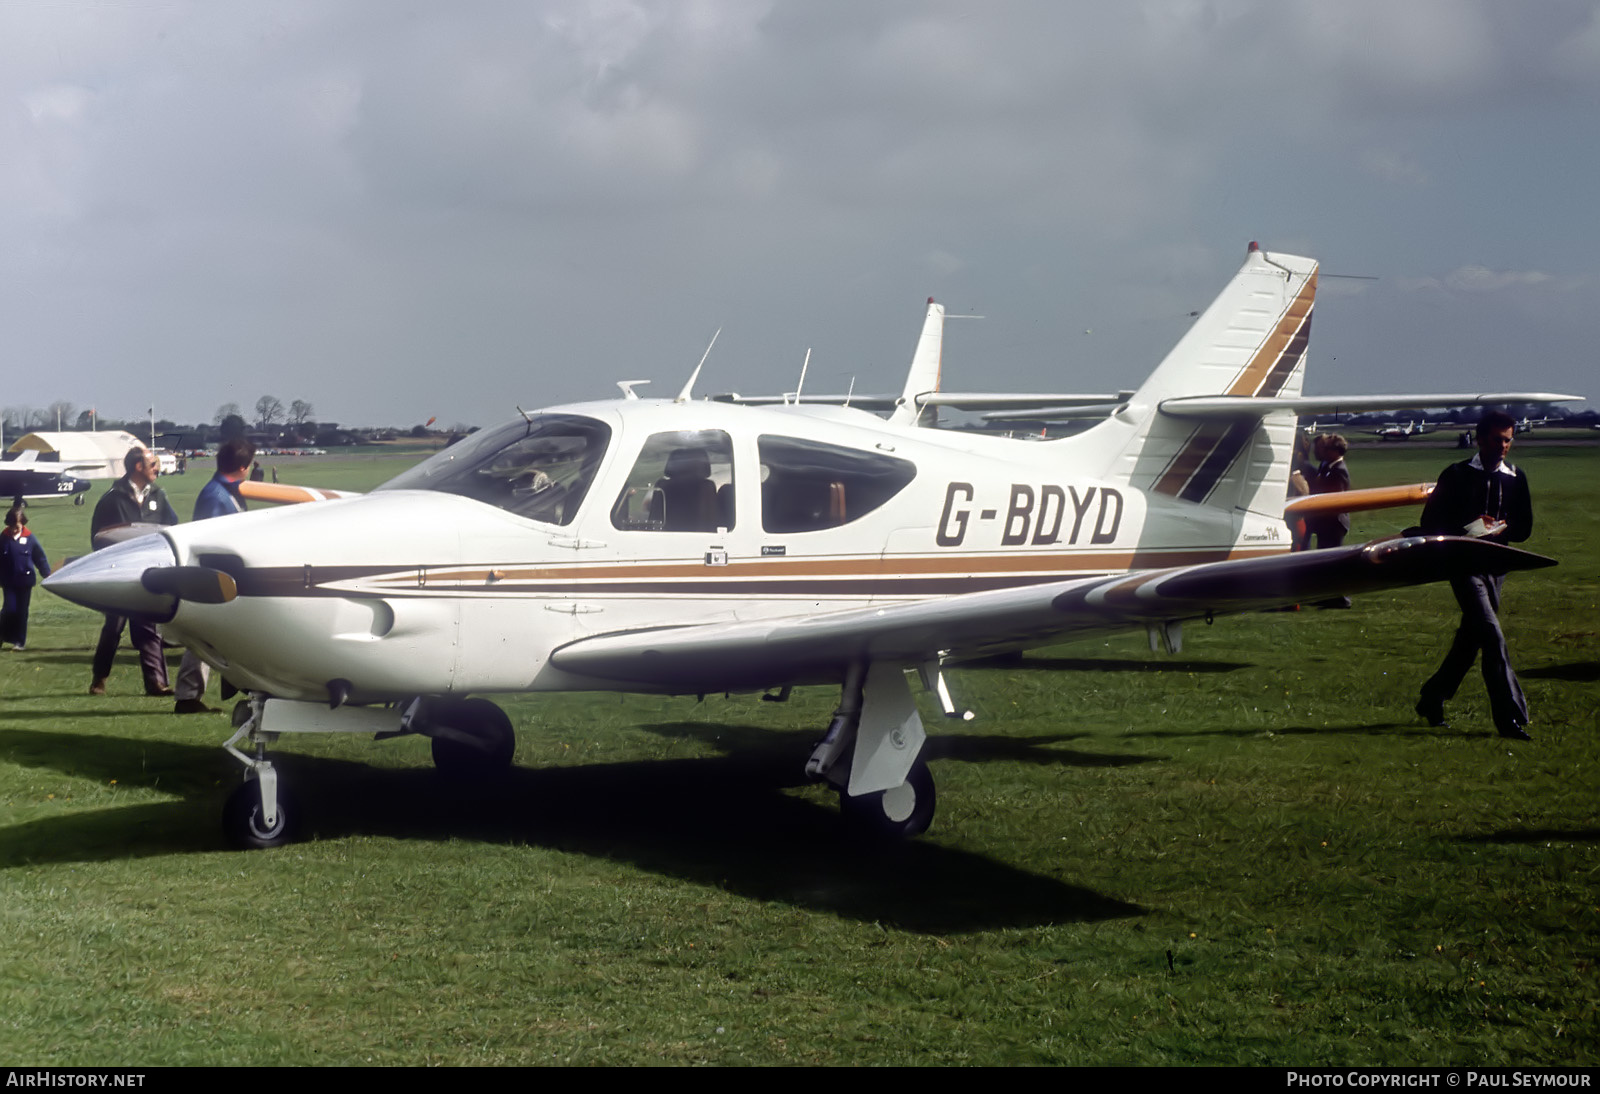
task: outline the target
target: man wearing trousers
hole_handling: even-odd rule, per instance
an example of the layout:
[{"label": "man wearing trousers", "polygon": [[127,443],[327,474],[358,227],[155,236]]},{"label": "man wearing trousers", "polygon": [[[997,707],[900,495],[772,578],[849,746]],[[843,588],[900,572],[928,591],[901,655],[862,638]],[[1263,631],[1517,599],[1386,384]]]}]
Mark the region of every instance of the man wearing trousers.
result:
[{"label": "man wearing trousers", "polygon": [[[216,473],[197,495],[193,519],[197,521],[244,511],[246,506],[238,485],[248,475],[255,453],[254,445],[247,439],[240,437],[224,441],[218,448]],[[209,666],[191,651],[185,650],[177,678],[175,713],[181,714],[217,712],[204,703],[203,696],[209,679]]]},{"label": "man wearing trousers", "polygon": [[[1527,475],[1504,461],[1514,439],[1515,423],[1508,414],[1493,410],[1482,417],[1476,429],[1477,456],[1446,468],[1424,508],[1420,530],[1425,534],[1469,535],[1499,543],[1522,542],[1530,536],[1533,518]],[[1532,740],[1526,729],[1530,718],[1525,697],[1509,661],[1505,639],[1498,620],[1503,576],[1483,574],[1452,578],[1451,587],[1463,615],[1450,648],[1436,673],[1423,684],[1415,710],[1430,726],[1445,727],[1444,703],[1451,699],[1479,654],[1496,727],[1502,738]]]},{"label": "man wearing trousers", "polygon": [[[128,450],[124,458],[125,475],[114,483],[99,500],[91,519],[91,534],[95,536],[110,528],[135,523],[170,525],[178,523],[176,514],[162,489],[156,483],[159,467],[156,457],[145,448],[138,447]],[[155,624],[142,619],[107,613],[93,658],[93,673],[90,694],[103,695],[124,627],[128,630],[130,642],[138,650],[146,694],[154,696],[171,695],[161,636]]]}]

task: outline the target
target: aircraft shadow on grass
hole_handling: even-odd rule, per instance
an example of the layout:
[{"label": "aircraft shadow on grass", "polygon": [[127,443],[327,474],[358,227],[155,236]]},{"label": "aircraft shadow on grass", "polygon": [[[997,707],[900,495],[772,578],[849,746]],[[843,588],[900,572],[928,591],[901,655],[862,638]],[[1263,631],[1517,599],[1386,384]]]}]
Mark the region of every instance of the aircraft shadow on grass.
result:
[{"label": "aircraft shadow on grass", "polygon": [[[1057,734],[1026,736],[1011,734],[984,735],[965,733],[929,736],[924,754],[929,758],[975,763],[1005,761],[1080,767],[1110,767],[1152,762],[1165,758],[1145,755],[1080,752],[1057,747],[1061,742],[1090,736],[1086,734]],[[793,756],[810,750],[817,735],[814,731],[779,732],[755,726],[736,726],[690,722],[643,724],[639,728],[664,737],[699,740],[734,755],[766,750],[782,754],[793,767]],[[796,772],[790,772],[789,786],[808,785]]]},{"label": "aircraft shadow on grass", "polygon": [[1600,661],[1580,661],[1544,666],[1518,671],[1520,676],[1528,678],[1559,680],[1573,682],[1594,682],[1600,679]]},{"label": "aircraft shadow on grass", "polygon": [[1569,829],[1532,828],[1524,829],[1502,829],[1478,835],[1461,837],[1462,842],[1478,844],[1527,844],[1553,842],[1580,842],[1591,843],[1600,842],[1600,827]]},{"label": "aircraft shadow on grass", "polygon": [[[799,784],[790,748],[769,747],[717,757],[515,769],[491,784],[457,785],[426,769],[381,769],[350,761],[280,753],[290,808],[301,818],[303,838],[335,839],[360,834],[400,839],[473,839],[493,843],[522,843],[604,858],[761,900],[779,901],[918,932],[947,933],[1140,916],[1147,909],[975,854],[920,840],[887,847],[853,838],[832,811],[783,792]],[[180,800],[104,809],[23,823],[0,831],[0,869],[26,864],[111,860],[223,849],[216,802],[238,781],[234,764],[215,747],[45,731],[0,729],[0,761],[176,794]]]},{"label": "aircraft shadow on grass", "polygon": [[1122,658],[1081,658],[1029,655],[1005,655],[959,662],[951,667],[960,671],[1078,671],[1096,673],[1126,672],[1141,673],[1179,672],[1188,673],[1226,673],[1254,667],[1253,663],[1206,660],[1154,660]]}]

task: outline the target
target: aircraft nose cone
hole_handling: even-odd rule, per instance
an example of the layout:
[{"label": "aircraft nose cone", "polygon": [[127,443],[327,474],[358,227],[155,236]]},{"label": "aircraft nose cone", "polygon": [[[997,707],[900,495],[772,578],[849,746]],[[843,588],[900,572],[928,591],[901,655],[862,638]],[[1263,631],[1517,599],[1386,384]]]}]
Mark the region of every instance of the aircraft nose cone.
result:
[{"label": "aircraft nose cone", "polygon": [[174,566],[177,560],[174,550],[163,535],[151,534],[115,545],[78,559],[59,569],[43,582],[43,587],[72,602],[103,612],[122,615],[169,615],[176,606],[176,596],[150,591],[141,580],[147,570]]}]

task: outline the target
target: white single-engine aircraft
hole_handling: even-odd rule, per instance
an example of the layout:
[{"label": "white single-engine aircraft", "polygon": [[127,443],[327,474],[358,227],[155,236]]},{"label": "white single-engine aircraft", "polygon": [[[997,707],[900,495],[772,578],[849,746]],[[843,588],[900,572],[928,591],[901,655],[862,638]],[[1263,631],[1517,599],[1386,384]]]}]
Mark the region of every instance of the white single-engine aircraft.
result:
[{"label": "white single-engine aircraft", "polygon": [[1318,271],[1315,261],[1252,248],[1242,269],[1151,376],[1101,423],[1068,439],[1029,442],[920,425],[926,405],[957,405],[938,393],[943,309],[931,303],[906,384],[887,421],[857,408],[806,403],[765,407],[689,398],[694,376],[675,400],[625,399],[554,407],[469,436],[368,494],[171,526],[109,547],[65,567],[44,584],[53,592],[98,610],[152,616],[244,693],[227,748],[247,769],[225,812],[228,835],[241,846],[275,846],[293,830],[265,746],[285,731],[428,735],[438,767],[469,775],[509,766],[515,743],[509,718],[483,696],[499,692],[606,690],[686,694],[839,685],[842,699],[806,770],[838,788],[844,814],[871,829],[907,836],[926,830],[934,810],[934,783],[921,756],[925,735],[906,676],[914,668],[948,714],[958,714],[940,673],[943,662],[1132,627],[1176,651],[1183,620],[1443,579],[1454,573],[1508,571],[1552,564],[1550,559],[1485,542],[1435,535],[1291,555],[1283,515],[1297,415],[1425,398],[1427,405],[1568,399],[1541,394],[1303,397],[1300,389]]}]

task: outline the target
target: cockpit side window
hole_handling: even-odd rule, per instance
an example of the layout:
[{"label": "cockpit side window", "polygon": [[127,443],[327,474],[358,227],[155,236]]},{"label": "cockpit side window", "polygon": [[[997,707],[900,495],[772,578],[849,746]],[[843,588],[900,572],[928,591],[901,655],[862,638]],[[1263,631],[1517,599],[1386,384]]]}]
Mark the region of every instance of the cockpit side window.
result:
[{"label": "cockpit side window", "polygon": [[728,434],[719,430],[661,432],[648,438],[612,510],[613,525],[620,530],[710,532],[733,529],[735,519],[733,449]]},{"label": "cockpit side window", "polygon": [[420,489],[447,492],[491,504],[525,518],[561,526],[573,521],[609,443],[611,430],[604,422],[575,415],[542,415],[477,432],[384,484],[379,489]]},{"label": "cockpit side window", "polygon": [[762,479],[762,528],[769,533],[796,533],[836,527],[861,518],[884,504],[908,485],[916,476],[916,466],[907,460],[877,452],[868,452],[802,439],[764,435],[758,441]]}]

